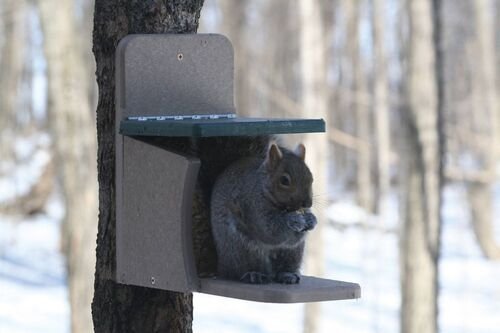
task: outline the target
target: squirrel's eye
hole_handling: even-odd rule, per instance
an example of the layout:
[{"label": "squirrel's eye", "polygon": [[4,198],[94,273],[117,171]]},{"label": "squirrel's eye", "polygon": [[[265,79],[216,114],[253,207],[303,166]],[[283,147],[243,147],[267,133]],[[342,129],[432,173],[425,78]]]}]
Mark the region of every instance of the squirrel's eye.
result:
[{"label": "squirrel's eye", "polygon": [[283,174],[280,178],[279,180],[281,185],[287,187],[291,185],[291,180],[289,175],[287,174]]}]

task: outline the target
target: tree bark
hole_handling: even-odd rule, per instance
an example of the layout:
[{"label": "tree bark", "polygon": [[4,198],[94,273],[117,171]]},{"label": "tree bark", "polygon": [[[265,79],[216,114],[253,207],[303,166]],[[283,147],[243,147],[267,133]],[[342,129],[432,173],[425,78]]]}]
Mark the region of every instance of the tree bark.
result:
[{"label": "tree bark", "polygon": [[97,111],[99,202],[99,218],[94,300],[92,304],[92,312],[95,332],[190,332],[192,324],[192,295],[160,290],[118,284],[114,282],[115,272],[115,192],[114,179],[115,147],[114,143],[115,119],[114,88],[115,63],[114,59],[116,46],[120,39],[130,33],[196,33],[203,0],[146,1],[96,0],[94,15],[94,45],[93,49],[96,60],[99,95]]},{"label": "tree bark", "polygon": [[402,290],[401,333],[432,333],[437,332],[438,265],[440,232],[441,174],[440,160],[441,162],[438,97],[435,68],[436,64],[434,38],[433,9],[431,0],[408,0],[408,8],[410,27],[408,61],[406,80],[406,107],[402,115],[403,127],[406,131],[401,149],[402,159],[402,218],[403,224],[401,232],[401,286]]},{"label": "tree bark", "polygon": [[[319,0],[299,0],[300,28],[300,51],[302,82],[302,108],[303,116],[307,118],[322,118],[328,121],[327,106],[328,100],[326,78],[326,44],[321,12],[321,4]],[[315,179],[313,185],[314,198],[326,196],[328,192],[327,182],[328,139],[327,135],[318,135],[310,134],[306,136],[307,162]],[[323,274],[324,253],[323,255],[322,227],[326,222],[325,212],[321,208],[316,210],[318,222],[317,228],[310,234],[306,244],[306,272],[319,277]],[[318,331],[320,308],[319,303],[309,303],[305,305],[304,332],[312,333]]]},{"label": "tree bark", "polygon": [[87,96],[86,83],[88,77],[84,71],[82,51],[75,39],[76,31],[74,13],[74,2],[70,0],[59,1],[55,0],[38,0],[42,28],[44,35],[44,50],[47,63],[49,128],[53,139],[57,164],[57,170],[61,180],[66,212],[63,230],[63,243],[67,261],[69,293],[71,312],[71,332],[92,332],[91,304],[93,287],[93,272],[95,265],[95,244],[97,229],[97,195],[96,136],[94,123]]}]

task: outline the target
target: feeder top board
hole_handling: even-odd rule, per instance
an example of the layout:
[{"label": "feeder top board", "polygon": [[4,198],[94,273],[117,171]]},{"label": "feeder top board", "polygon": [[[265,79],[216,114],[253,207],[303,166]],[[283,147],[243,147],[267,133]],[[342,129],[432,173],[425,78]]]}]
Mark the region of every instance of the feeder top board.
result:
[{"label": "feeder top board", "polygon": [[230,136],[248,136],[291,133],[300,133],[325,132],[325,122],[321,119],[279,119],[257,118],[242,118],[234,116],[225,116],[214,115],[205,117],[197,116],[192,116],[188,118],[182,117],[130,117],[120,122],[120,133],[124,135],[133,136],[174,136],[197,137]]}]

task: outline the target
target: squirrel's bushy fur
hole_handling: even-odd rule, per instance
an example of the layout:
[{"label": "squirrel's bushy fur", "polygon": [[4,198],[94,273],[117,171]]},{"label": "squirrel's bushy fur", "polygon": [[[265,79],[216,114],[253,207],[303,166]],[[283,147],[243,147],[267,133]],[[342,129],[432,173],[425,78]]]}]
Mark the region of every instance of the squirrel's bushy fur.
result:
[{"label": "squirrel's bushy fur", "polygon": [[316,219],[309,209],[312,204],[312,175],[304,161],[305,149],[303,145],[299,145],[296,150],[291,151],[271,142],[266,154],[243,158],[230,165],[218,178],[213,188],[211,200],[211,224],[218,257],[217,272],[218,277],[240,280],[250,283],[265,283],[273,281],[281,283],[298,283],[300,279],[299,270],[303,255],[305,234],[315,226]]}]

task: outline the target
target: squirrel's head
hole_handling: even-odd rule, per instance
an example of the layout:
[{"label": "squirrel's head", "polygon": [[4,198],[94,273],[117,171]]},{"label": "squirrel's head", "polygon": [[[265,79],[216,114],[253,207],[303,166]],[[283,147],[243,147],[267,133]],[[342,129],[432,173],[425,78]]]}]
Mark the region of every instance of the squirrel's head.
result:
[{"label": "squirrel's head", "polygon": [[295,211],[304,208],[308,208],[312,206],[312,187],[313,177],[309,169],[305,163],[305,148],[303,144],[299,144],[294,151],[281,148],[276,144],[272,143],[269,148],[262,166],[265,169],[268,176],[266,184],[266,195],[271,202],[280,209],[291,211]]}]

